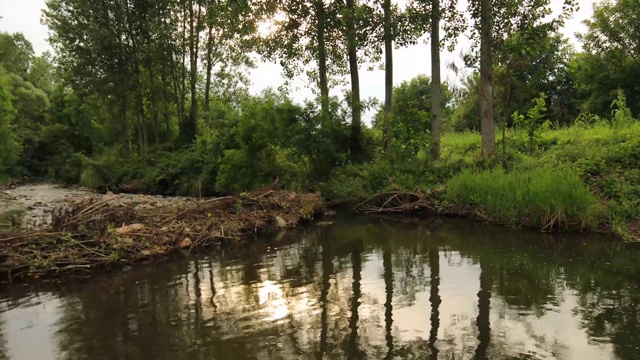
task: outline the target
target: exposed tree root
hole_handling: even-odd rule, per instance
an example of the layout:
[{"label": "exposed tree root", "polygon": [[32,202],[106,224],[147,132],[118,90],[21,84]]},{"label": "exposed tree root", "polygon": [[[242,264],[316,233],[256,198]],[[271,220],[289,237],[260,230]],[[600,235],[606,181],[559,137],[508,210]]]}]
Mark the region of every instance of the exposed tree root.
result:
[{"label": "exposed tree root", "polygon": [[438,212],[437,207],[437,199],[447,188],[443,186],[426,193],[422,192],[395,191],[376,194],[355,206],[354,210],[359,212],[371,214],[403,214],[419,212]]}]

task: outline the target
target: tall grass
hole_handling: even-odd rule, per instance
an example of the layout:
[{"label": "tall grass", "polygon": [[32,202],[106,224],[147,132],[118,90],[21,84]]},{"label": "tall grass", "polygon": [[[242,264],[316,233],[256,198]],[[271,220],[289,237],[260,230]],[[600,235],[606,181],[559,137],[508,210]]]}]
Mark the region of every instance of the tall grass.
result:
[{"label": "tall grass", "polygon": [[452,204],[473,207],[494,221],[511,225],[524,224],[546,229],[576,227],[583,226],[587,219],[587,211],[590,206],[596,203],[596,199],[576,174],[568,168],[561,167],[556,169],[542,168],[523,170],[517,170],[507,173],[500,169],[490,171],[476,172],[466,170],[454,177],[448,182],[447,199]]},{"label": "tall grass", "polygon": [[441,144],[443,150],[448,149],[462,149],[475,148],[479,147],[481,140],[481,135],[477,132],[468,131],[456,133],[447,132],[442,135]]}]

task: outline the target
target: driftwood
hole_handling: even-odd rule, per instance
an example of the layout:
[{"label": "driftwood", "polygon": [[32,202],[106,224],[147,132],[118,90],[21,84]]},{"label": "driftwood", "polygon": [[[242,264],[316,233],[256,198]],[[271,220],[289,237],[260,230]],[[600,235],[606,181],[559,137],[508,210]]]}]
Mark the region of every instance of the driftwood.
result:
[{"label": "driftwood", "polygon": [[130,264],[145,259],[167,255],[180,249],[199,248],[230,241],[237,241],[255,234],[278,228],[295,226],[304,220],[309,220],[324,210],[324,205],[319,194],[299,194],[280,190],[266,189],[252,192],[245,195],[196,200],[183,205],[136,211],[133,205],[119,204],[108,198],[102,200],[88,199],[72,206],[62,207],[53,211],[51,224],[42,229],[0,233],[0,272],[5,274],[4,279],[34,277]]},{"label": "driftwood", "polygon": [[437,198],[447,189],[444,186],[427,192],[415,191],[417,192],[399,191],[384,192],[375,195],[365,200],[354,207],[354,211],[371,214],[404,214],[416,212],[437,212]]}]

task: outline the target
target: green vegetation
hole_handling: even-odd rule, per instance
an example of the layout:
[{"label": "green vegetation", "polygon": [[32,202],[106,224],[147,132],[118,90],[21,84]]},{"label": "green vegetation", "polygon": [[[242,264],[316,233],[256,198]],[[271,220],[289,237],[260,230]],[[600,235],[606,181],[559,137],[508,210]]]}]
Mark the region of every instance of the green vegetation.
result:
[{"label": "green vegetation", "polygon": [[[605,230],[632,237],[640,215],[640,159],[639,90],[634,81],[640,73],[640,32],[632,24],[640,13],[640,6],[630,0],[605,1],[596,5],[585,34],[579,36],[584,51],[576,51],[560,31],[577,6],[573,0],[566,0],[562,12],[552,12],[551,0],[504,1],[489,7],[490,1],[471,1],[466,12],[460,12],[456,1],[411,0],[405,9],[365,1],[341,2],[269,1],[239,2],[200,0],[164,0],[144,3],[47,0],[42,19],[51,31],[50,42],[56,54],[36,54],[24,35],[0,33],[0,181],[44,179],[106,191],[199,196],[239,193],[274,184],[299,192],[320,190],[327,201],[352,205],[382,192],[401,191],[432,194],[435,208],[471,209],[479,216],[501,223],[561,229],[574,228]],[[441,83],[438,46],[432,47],[433,71],[393,87],[392,49],[414,43],[427,34],[452,48],[463,34],[473,41],[462,58],[466,70],[460,84]],[[280,63],[285,79],[308,77],[318,96],[301,104],[293,101],[287,86],[250,95],[247,72],[258,59]],[[386,71],[384,106],[360,97],[359,64],[381,65],[383,52]],[[341,96],[330,96],[337,85],[349,79],[350,88]],[[370,127],[362,117],[366,109],[376,114]],[[443,35],[430,26],[441,22]]]},{"label": "green vegetation", "polygon": [[516,225],[522,223],[548,229],[556,227],[580,227],[586,220],[587,211],[595,202],[595,198],[572,169],[564,168],[556,169],[538,167],[530,170],[515,170],[508,173],[501,169],[477,173],[466,170],[452,178],[448,183],[447,200],[455,204],[467,205],[489,216],[493,219],[504,223]]}]

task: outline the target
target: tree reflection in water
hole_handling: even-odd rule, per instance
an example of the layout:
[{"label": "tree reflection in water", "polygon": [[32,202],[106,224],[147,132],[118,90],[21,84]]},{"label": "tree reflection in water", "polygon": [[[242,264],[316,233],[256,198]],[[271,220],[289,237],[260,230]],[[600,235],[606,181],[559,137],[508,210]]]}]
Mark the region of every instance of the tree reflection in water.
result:
[{"label": "tree reflection in water", "polygon": [[[640,269],[638,253],[597,242],[554,241],[537,234],[499,229],[458,221],[383,222],[352,219],[332,225],[291,232],[271,243],[255,242],[247,252],[204,258],[178,257],[172,261],[140,267],[126,273],[102,275],[82,285],[40,285],[37,291],[51,294],[61,305],[53,309],[46,302],[37,306],[21,300],[38,293],[27,287],[12,287],[0,296],[15,299],[12,306],[3,307],[2,320],[12,320],[20,313],[11,307],[43,306],[57,315],[55,326],[44,329],[58,349],[49,357],[64,359],[267,359],[278,358],[313,359],[524,358],[640,358],[640,293],[637,280]],[[7,358],[16,345],[7,326],[0,324],[0,359]]]}]

